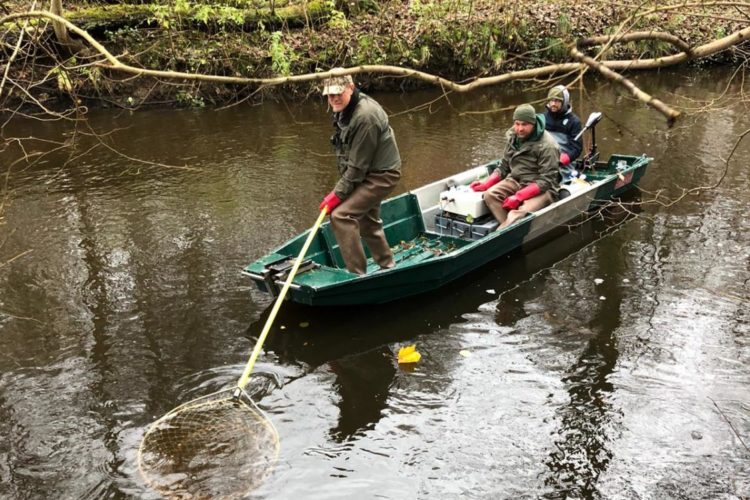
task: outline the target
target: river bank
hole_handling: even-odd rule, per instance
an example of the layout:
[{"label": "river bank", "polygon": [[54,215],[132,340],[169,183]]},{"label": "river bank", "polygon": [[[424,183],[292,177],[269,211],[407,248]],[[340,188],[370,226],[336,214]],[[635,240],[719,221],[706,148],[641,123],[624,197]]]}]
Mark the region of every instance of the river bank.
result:
[{"label": "river bank", "polygon": [[[597,1],[533,1],[522,4],[488,1],[399,2],[385,1],[334,2],[330,1],[272,2],[235,1],[224,4],[198,4],[181,0],[170,4],[104,5],[76,3],[66,4],[65,18],[84,29],[125,64],[152,69],[229,76],[264,78],[326,71],[332,67],[374,64],[408,67],[458,81],[570,61],[570,50],[578,39],[626,31],[654,30],[675,35],[692,47],[715,40],[746,26],[743,21],[709,6],[696,13],[687,8],[650,11],[633,3],[603,4]],[[88,48],[65,61],[65,68],[57,67],[46,52],[35,52],[36,62],[47,74],[33,86],[34,97],[51,106],[78,104],[132,108],[149,105],[194,107],[226,105],[238,101],[280,97],[303,98],[315,89],[311,84],[262,88],[201,81],[178,85],[173,81],[127,75],[85,64],[94,53]],[[614,45],[605,59],[653,58],[676,53],[672,44],[663,41],[638,41]],[[365,89],[408,89],[426,85],[413,80],[372,74],[357,79]],[[700,65],[733,63],[743,56],[740,51],[730,49],[710,58],[691,62]],[[16,58],[13,69],[29,64],[29,59]],[[28,7],[18,3],[11,10],[20,11]],[[5,41],[13,42],[10,27]],[[595,56],[596,46],[588,53]]]}]

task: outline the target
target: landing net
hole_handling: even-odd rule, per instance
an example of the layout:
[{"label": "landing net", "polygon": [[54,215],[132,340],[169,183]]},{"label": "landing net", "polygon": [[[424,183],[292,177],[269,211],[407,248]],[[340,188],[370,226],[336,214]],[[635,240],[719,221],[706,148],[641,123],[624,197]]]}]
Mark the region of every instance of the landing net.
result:
[{"label": "landing net", "polygon": [[138,467],[148,485],[167,498],[192,499],[228,499],[241,498],[259,485],[270,471],[278,455],[279,447],[278,435],[271,422],[244,391],[266,337],[304,257],[327,213],[325,207],[320,213],[305,242],[275,302],[236,387],[196,399],[177,407],[152,424],[144,436],[138,451]]},{"label": "landing net", "polygon": [[276,430],[271,422],[244,391],[236,398],[236,388],[221,391],[193,400],[174,409],[152,424],[142,440],[138,455],[138,466],[148,485],[165,497],[179,499],[226,499],[241,498],[261,484],[271,470],[279,452],[279,439]]}]

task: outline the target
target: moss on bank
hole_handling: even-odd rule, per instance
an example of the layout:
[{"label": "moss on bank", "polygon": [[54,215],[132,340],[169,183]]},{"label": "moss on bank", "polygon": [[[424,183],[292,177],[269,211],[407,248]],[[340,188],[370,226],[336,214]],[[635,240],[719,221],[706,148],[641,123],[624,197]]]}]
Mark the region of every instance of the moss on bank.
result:
[{"label": "moss on bank", "polygon": [[294,29],[318,23],[331,15],[331,6],[321,0],[313,0],[301,5],[290,5],[279,7],[240,8],[227,5],[194,4],[186,3],[180,8],[156,4],[112,4],[93,6],[86,6],[66,13],[66,18],[83,29],[95,34],[102,33],[127,26],[131,28],[157,28],[170,29],[172,25],[181,27],[214,32],[222,30],[235,31],[271,30],[283,27]]}]

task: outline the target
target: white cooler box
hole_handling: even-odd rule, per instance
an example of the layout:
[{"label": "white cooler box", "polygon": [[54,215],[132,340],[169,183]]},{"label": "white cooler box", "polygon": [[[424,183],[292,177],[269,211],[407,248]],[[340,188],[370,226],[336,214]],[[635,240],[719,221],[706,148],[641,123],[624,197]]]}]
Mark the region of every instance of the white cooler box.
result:
[{"label": "white cooler box", "polygon": [[441,210],[454,214],[466,217],[470,216],[475,219],[488,213],[489,211],[482,198],[482,192],[475,192],[468,186],[463,185],[461,186],[455,186],[447,190],[440,193],[440,199],[439,203]]}]

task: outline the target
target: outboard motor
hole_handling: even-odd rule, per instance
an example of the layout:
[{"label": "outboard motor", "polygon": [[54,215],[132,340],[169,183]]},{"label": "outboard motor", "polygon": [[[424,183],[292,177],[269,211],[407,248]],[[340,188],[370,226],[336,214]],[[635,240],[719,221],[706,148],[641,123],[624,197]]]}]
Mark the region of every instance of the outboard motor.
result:
[{"label": "outboard motor", "polygon": [[583,171],[592,168],[595,163],[599,158],[599,152],[596,143],[595,125],[601,120],[603,116],[601,112],[592,112],[589,116],[584,127],[581,131],[575,138],[575,140],[579,139],[587,130],[591,129],[591,139],[592,137],[591,145],[589,150],[580,161],[580,170]]},{"label": "outboard motor", "polygon": [[561,169],[562,180],[559,195],[560,200],[567,197],[575,191],[582,189],[582,185],[575,182],[584,182],[586,178],[585,171],[593,168],[599,158],[599,152],[596,143],[595,126],[601,120],[603,116],[601,112],[592,112],[589,116],[584,127],[574,140],[578,140],[587,130],[591,130],[591,135],[592,141],[589,149],[583,157],[575,161],[567,168]]}]

